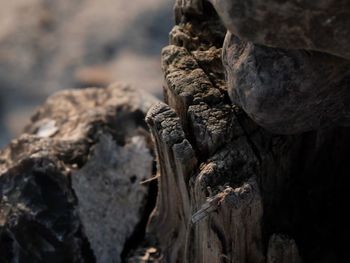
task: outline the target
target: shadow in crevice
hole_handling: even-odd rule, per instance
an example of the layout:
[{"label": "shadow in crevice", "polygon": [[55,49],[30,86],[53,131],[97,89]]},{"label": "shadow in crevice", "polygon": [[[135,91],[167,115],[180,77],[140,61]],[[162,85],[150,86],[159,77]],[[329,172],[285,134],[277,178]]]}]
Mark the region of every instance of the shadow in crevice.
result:
[{"label": "shadow in crevice", "polygon": [[268,186],[265,180],[264,199],[265,244],[268,242],[268,237],[274,233],[286,234],[295,240],[303,260],[311,263],[320,262],[331,263],[336,262],[343,263],[348,262],[348,250],[347,245],[350,241],[350,216],[347,212],[349,200],[348,189],[350,182],[349,172],[350,168],[350,163],[348,159],[350,155],[350,128],[334,128],[329,130],[309,132],[295,138],[291,145],[292,151],[288,153],[291,158],[283,156],[291,162],[285,165],[285,174],[268,175],[280,181],[276,184]]}]

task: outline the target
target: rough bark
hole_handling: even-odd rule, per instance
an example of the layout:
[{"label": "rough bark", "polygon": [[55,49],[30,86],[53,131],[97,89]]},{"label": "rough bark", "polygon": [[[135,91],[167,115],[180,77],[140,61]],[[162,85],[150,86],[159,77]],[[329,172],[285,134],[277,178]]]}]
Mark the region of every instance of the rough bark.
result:
[{"label": "rough bark", "polygon": [[345,212],[347,200],[346,187],[350,166],[348,161],[350,136],[348,128],[327,128],[295,135],[274,135],[255,124],[244,112],[229,100],[223,67],[220,62],[221,47],[224,39],[225,31],[212,7],[204,0],[200,6],[197,2],[189,8],[190,1],[177,1],[176,12],[182,16],[170,34],[170,45],[164,48],[162,54],[162,65],[165,77],[164,90],[165,104],[159,104],[151,109],[147,116],[147,122],[150,127],[157,150],[159,181],[159,193],[156,207],[151,216],[148,228],[148,240],[157,252],[151,257],[146,252],[142,262],[149,260],[165,262],[234,262],[238,263],[273,262],[287,263],[312,262],[347,262],[348,256],[346,245],[349,240],[348,217]]},{"label": "rough bark", "polygon": [[144,121],[145,113],[156,100],[126,86],[113,85],[105,89],[90,88],[85,90],[63,91],[52,96],[39,108],[22,136],[14,141],[0,153],[0,262],[121,262],[136,245],[142,240],[148,215],[154,200],[154,191],[150,193],[150,183],[141,183],[153,176],[153,164],[152,147],[146,125]]}]

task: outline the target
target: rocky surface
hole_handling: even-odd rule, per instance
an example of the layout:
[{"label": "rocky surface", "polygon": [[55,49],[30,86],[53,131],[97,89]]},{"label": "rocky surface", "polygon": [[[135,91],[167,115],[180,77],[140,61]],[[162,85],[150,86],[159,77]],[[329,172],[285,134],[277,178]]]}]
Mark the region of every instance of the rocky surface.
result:
[{"label": "rocky surface", "polygon": [[345,58],[350,59],[349,41],[350,25],[350,3],[346,0],[315,0],[311,1],[303,0],[292,0],[288,1],[272,0],[254,0],[250,1],[242,0],[210,0],[213,4],[228,29],[234,34],[244,40],[263,45],[272,47],[290,49],[303,49],[320,51]]},{"label": "rocky surface", "polygon": [[167,42],[168,36],[172,23],[172,1],[154,0],[136,0],[129,2],[121,0],[87,0],[65,1],[27,0],[16,0],[10,1],[0,0],[0,88],[2,119],[0,117],[0,148],[12,138],[19,135],[34,109],[54,92],[64,89],[108,85],[114,81],[124,82],[140,89],[146,90],[158,96],[161,94],[162,76],[159,62],[161,49]]},{"label": "rocky surface", "polygon": [[136,245],[141,241],[144,234],[146,221],[154,202],[154,192],[150,192],[150,183],[141,183],[153,176],[153,152],[149,134],[144,123],[145,112],[156,100],[151,96],[137,91],[127,86],[116,84],[104,89],[90,88],[85,90],[63,91],[52,96],[39,108],[26,129],[25,133],[0,152],[0,262],[121,262]]},{"label": "rocky surface", "polygon": [[272,132],[279,134],[292,134],[338,126],[350,126],[350,116],[348,84],[350,75],[349,48],[350,44],[348,38],[350,6],[346,1],[281,1],[271,0],[265,1],[255,0],[251,1],[229,0],[210,0],[228,30],[223,49],[222,55],[227,81],[230,98],[234,104],[240,107],[258,124]]},{"label": "rocky surface", "polygon": [[350,61],[323,53],[300,50],[289,50],[266,47],[241,40],[231,33],[227,33],[223,49],[223,61],[226,72],[229,94],[233,103],[243,108],[248,115],[261,126],[277,134],[290,134],[342,125],[350,126],[350,109],[349,105],[350,99],[349,87],[350,71]]}]

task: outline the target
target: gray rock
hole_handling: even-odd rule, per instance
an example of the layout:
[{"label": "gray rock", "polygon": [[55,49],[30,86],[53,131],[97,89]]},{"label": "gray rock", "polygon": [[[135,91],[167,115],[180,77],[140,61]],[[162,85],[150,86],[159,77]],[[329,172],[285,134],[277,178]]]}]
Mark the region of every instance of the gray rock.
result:
[{"label": "gray rock", "polygon": [[242,39],[255,43],[273,47],[292,49],[304,49],[322,51],[349,59],[350,57],[350,40],[349,36],[350,32],[350,2],[346,0],[315,0],[311,1],[301,0],[292,0],[288,1],[274,0],[210,0],[214,6],[229,30]]},{"label": "gray rock", "polygon": [[122,262],[121,256],[127,241],[139,223],[145,206],[147,202],[148,190],[142,183],[145,179],[149,178],[152,173],[153,158],[147,145],[144,136],[133,136],[130,141],[124,147],[117,145],[110,135],[102,135],[94,148],[92,156],[84,166],[72,176],[72,186],[79,200],[78,211],[91,247],[94,252],[97,263],[112,262]]},{"label": "gray rock", "polygon": [[144,121],[145,113],[156,100],[146,93],[135,90],[127,86],[115,84],[105,88],[92,88],[81,90],[68,90],[57,93],[49,98],[37,111],[26,128],[26,133],[10,143],[0,154],[0,262],[18,263],[35,262],[120,262],[139,241],[136,237],[142,238],[146,223],[143,217],[147,218],[152,206],[150,184],[140,183],[152,177],[153,160],[151,140]]},{"label": "gray rock", "polygon": [[89,248],[88,242],[82,230],[82,226],[75,208],[77,201],[67,179],[67,172],[57,159],[48,157],[36,158],[29,157],[21,161],[0,175],[0,262],[6,262],[10,263],[19,262],[93,262],[93,256]]},{"label": "gray rock", "polygon": [[350,63],[346,60],[327,54],[316,52],[308,52],[301,50],[286,50],[266,47],[243,41],[229,32],[226,37],[223,49],[223,61],[227,77],[229,94],[232,101],[242,107],[250,117],[263,127],[275,133],[288,134],[297,133],[315,129],[328,127],[334,125],[350,125],[348,81],[350,77]]}]

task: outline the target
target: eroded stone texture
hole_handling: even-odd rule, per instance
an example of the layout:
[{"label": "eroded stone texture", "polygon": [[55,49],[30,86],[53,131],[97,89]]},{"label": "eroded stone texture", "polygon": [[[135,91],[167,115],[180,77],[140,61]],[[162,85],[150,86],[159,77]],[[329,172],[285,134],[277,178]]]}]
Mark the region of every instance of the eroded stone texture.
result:
[{"label": "eroded stone texture", "polygon": [[145,208],[150,205],[149,184],[140,183],[152,177],[153,163],[152,148],[149,134],[144,121],[145,113],[156,99],[148,95],[123,85],[116,84],[104,89],[92,88],[81,90],[62,91],[52,96],[37,111],[21,137],[11,142],[0,154],[0,262],[120,262],[140,240],[144,235],[146,220],[151,208]]},{"label": "eroded stone texture", "polygon": [[111,262],[111,258],[119,262],[126,242],[139,223],[142,213],[143,208],[146,204],[148,192],[148,188],[140,183],[149,178],[152,172],[153,159],[147,146],[144,136],[135,136],[127,143],[123,147],[115,143],[110,135],[102,135],[95,146],[91,157],[82,169],[73,174],[72,179],[72,186],[79,200],[78,211],[83,224],[85,232],[98,262]]},{"label": "eroded stone texture", "polygon": [[272,0],[209,0],[212,2],[228,29],[234,34],[245,40],[258,44],[274,47],[290,49],[306,49],[320,51],[350,59],[350,41],[349,37],[350,31],[350,2],[346,0],[315,0],[311,1],[303,0],[292,0],[288,1]]},{"label": "eroded stone texture", "polygon": [[77,201],[67,179],[67,172],[57,159],[48,157],[37,158],[29,156],[0,175],[0,246],[1,262],[93,262],[93,256],[89,248],[88,242],[82,230],[82,226],[76,209]]},{"label": "eroded stone texture", "polygon": [[265,47],[241,40],[228,31],[223,48],[223,60],[227,77],[229,94],[233,102],[242,107],[249,116],[260,125],[273,132],[283,134],[295,133],[338,125],[346,126],[350,124],[348,103],[350,98],[348,83],[350,76],[350,65],[349,61],[327,54],[316,52],[308,52],[301,50],[288,50]]}]

